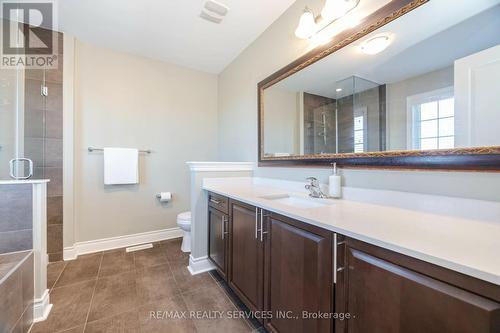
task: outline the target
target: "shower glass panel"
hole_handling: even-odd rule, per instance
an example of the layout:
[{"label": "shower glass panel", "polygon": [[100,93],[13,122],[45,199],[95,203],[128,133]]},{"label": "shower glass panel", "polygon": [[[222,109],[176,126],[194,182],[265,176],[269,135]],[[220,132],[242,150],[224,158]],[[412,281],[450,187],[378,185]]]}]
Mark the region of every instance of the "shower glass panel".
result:
[{"label": "shower glass panel", "polygon": [[[0,68],[0,180],[32,178],[44,178],[43,172],[36,172],[38,166],[43,165],[45,156],[45,114],[44,99],[41,95],[41,89],[44,82],[45,70],[26,70],[20,66],[16,68]],[[38,76],[39,80],[27,80],[28,76]],[[12,31],[19,31],[19,29],[12,29]],[[0,19],[0,24],[4,23]]]},{"label": "shower glass panel", "polygon": [[356,76],[352,76],[343,80],[336,82],[335,88],[336,92],[337,146],[337,153],[352,153],[373,152],[380,151],[385,149],[385,85],[380,85],[374,82]]},{"label": "shower glass panel", "polygon": [[23,83],[22,76],[22,70],[4,69],[0,69],[0,179],[10,179],[10,172],[9,161],[22,155],[23,144],[22,140],[23,136],[18,134],[22,129],[20,125],[20,114],[23,114],[19,110],[23,110],[22,99],[18,94],[24,90],[19,85]]}]

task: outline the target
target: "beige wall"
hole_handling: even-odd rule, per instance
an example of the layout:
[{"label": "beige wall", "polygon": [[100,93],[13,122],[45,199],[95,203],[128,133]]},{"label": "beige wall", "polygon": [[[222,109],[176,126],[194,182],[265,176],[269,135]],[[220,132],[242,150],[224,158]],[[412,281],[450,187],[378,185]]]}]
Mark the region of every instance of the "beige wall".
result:
[{"label": "beige wall", "polygon": [[298,93],[281,89],[267,89],[265,96],[265,115],[264,136],[266,137],[264,149],[266,153],[280,153],[299,154],[299,139],[300,98],[300,94]]},{"label": "beige wall", "polygon": [[[77,242],[157,230],[176,226],[176,214],[189,209],[190,203],[189,192],[190,186],[189,171],[185,162],[191,160],[212,160],[216,157],[217,97],[217,76],[196,71],[148,59],[115,52],[77,41],[75,47],[75,172],[74,176],[75,194],[75,226],[74,235]],[[140,156],[140,185],[103,186],[103,152],[88,153],[88,146],[102,147],[106,146],[131,147],[154,150],[152,154]],[[168,204],[160,204],[154,195],[161,191],[173,191],[173,201]]]},{"label": "beige wall", "polygon": [[[319,12],[322,2],[318,0],[298,0],[255,41],[236,58],[219,76],[219,108],[218,119],[219,129],[218,152],[220,160],[253,161],[257,160],[257,83],[279,69],[302,55],[308,48],[308,41],[297,40],[293,34],[303,8],[307,5],[315,12]],[[373,188],[377,188],[465,197],[500,201],[500,173],[471,173],[415,171],[396,171],[344,170],[344,182],[346,186]],[[296,180],[302,180],[307,176],[316,175],[325,183],[330,172],[326,169],[300,168],[258,168],[254,175]]]}]

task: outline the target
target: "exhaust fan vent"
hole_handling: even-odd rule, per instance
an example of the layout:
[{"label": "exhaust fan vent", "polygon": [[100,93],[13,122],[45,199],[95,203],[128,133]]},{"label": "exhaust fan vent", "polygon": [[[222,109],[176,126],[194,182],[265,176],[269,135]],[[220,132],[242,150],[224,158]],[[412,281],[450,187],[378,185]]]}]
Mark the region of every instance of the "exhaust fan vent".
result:
[{"label": "exhaust fan vent", "polygon": [[222,18],[216,17],[211,15],[207,13],[203,10],[202,10],[200,14],[200,17],[208,21],[218,24],[222,22]]},{"label": "exhaust fan vent", "polygon": [[205,3],[204,8],[207,10],[220,16],[226,16],[229,10],[229,8],[223,4],[220,3],[212,0],[210,0]]},{"label": "exhaust fan vent", "polygon": [[229,12],[229,8],[223,4],[220,3],[212,0],[207,0],[209,1],[205,2],[204,7],[200,13],[200,17],[206,20],[217,24],[221,23],[223,19],[227,14]]}]

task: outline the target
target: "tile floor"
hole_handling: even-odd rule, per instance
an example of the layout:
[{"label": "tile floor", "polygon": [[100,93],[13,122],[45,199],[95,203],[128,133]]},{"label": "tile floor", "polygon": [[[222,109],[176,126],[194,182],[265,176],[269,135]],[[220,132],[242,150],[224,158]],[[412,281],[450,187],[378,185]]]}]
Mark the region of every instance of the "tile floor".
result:
[{"label": "tile floor", "polygon": [[[48,268],[48,284],[53,308],[47,320],[33,326],[31,333],[48,333],[63,332],[67,333],[124,332],[160,333],[165,332],[179,333],[184,332],[243,332],[264,331],[255,321],[229,318],[227,314],[223,318],[207,319],[207,313],[198,313],[201,318],[190,318],[189,314],[198,311],[236,311],[241,304],[216,275],[207,273],[191,276],[186,267],[188,263],[188,254],[180,252],[180,239],[158,242],[153,248],[126,254],[124,249],[115,250],[81,256],[75,261],[51,263]],[[180,318],[184,313],[188,318]],[[156,318],[151,316],[154,311]]]}]

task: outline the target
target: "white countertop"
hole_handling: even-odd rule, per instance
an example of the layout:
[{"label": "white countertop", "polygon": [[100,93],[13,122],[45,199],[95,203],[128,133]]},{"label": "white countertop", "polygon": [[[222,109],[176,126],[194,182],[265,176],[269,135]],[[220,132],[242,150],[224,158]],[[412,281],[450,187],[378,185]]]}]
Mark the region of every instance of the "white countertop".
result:
[{"label": "white countertop", "polygon": [[[500,286],[500,221],[496,222],[438,214],[383,205],[347,200],[333,200],[331,205],[312,208],[299,208],[275,202],[261,197],[266,195],[292,193],[289,189],[276,187],[273,183],[267,184],[261,181],[256,182],[249,178],[204,178],[203,189],[305,222],[378,246],[484,280]],[[304,195],[303,192],[296,195]]]}]

